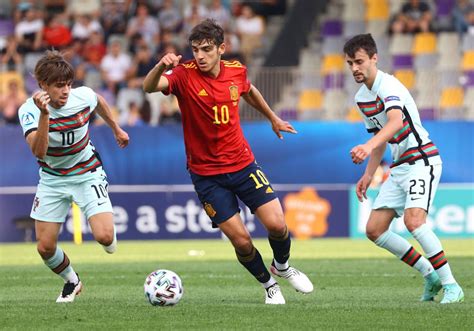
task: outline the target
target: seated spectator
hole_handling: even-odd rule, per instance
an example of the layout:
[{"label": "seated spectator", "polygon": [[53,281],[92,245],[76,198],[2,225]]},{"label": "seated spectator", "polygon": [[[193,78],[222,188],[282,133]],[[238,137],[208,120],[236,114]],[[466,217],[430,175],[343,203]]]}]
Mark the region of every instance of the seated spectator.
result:
[{"label": "seated spectator", "polygon": [[142,3],[137,6],[136,16],[131,18],[127,26],[126,35],[129,39],[138,34],[142,36],[148,44],[153,45],[159,42],[160,31],[160,27],[157,19],[149,15],[149,10],[147,5]]},{"label": "seated spectator", "polygon": [[65,12],[66,10],[66,0],[43,0],[44,8],[47,13],[52,15],[57,14],[61,14]]},{"label": "seated spectator", "polygon": [[251,2],[253,8],[257,15],[261,16],[266,19],[268,16],[275,15],[284,15],[286,11],[286,0],[263,0],[259,1],[255,1]]},{"label": "seated spectator", "polygon": [[219,23],[224,30],[226,30],[230,28],[231,18],[230,12],[227,8],[222,5],[222,1],[220,0],[212,0],[211,4],[208,11],[208,17],[213,19],[218,23]]},{"label": "seated spectator", "polygon": [[1,117],[5,123],[10,124],[19,124],[18,114],[18,110],[22,104],[26,101],[27,97],[26,92],[20,88],[17,80],[13,79],[8,82],[7,92],[3,94],[0,94],[0,110],[4,110],[1,113]]},{"label": "seated spectator", "polygon": [[23,67],[22,68],[23,62],[23,58],[18,52],[18,45],[16,40],[14,36],[9,36],[7,39],[7,44],[5,49],[0,52],[0,71],[16,71],[21,72]]},{"label": "seated spectator", "polygon": [[151,51],[147,45],[142,45],[138,50],[133,60],[132,65],[128,73],[128,88],[134,88],[141,89],[144,80],[149,71],[153,69],[157,62],[153,59]]},{"label": "seated spectator", "polygon": [[15,34],[18,45],[18,53],[23,54],[29,52],[41,51],[43,28],[44,24],[42,20],[38,16],[37,12],[33,6],[27,3],[22,3],[22,6],[20,8],[21,18],[19,22],[15,28]]},{"label": "seated spectator", "polygon": [[103,9],[101,12],[100,22],[104,30],[104,39],[106,43],[110,35],[115,34],[124,34],[126,30],[126,13],[125,3],[112,1],[108,1],[103,4]]},{"label": "seated spectator", "polygon": [[160,104],[160,108],[159,125],[167,125],[181,123],[181,114],[174,99],[164,98],[163,97]]},{"label": "seated spectator", "polygon": [[112,92],[116,94],[120,88],[126,86],[126,75],[131,66],[131,60],[129,55],[123,52],[121,42],[118,40],[111,40],[108,52],[103,58],[100,66],[103,80],[108,89]]},{"label": "seated spectator", "polygon": [[44,46],[48,48],[52,47],[60,50],[69,45],[72,40],[72,35],[69,27],[64,24],[61,20],[62,15],[58,14],[51,14],[46,20],[46,25],[43,30],[43,36]]},{"label": "seated spectator", "polygon": [[[203,19],[200,15],[199,12],[198,7],[194,7],[190,15],[185,17],[182,30],[181,33],[183,37],[182,40],[187,40],[187,37],[190,33],[193,27],[200,23]],[[186,47],[189,48],[191,47]]]},{"label": "seated spectator", "polygon": [[471,28],[474,27],[474,4],[468,0],[457,0],[456,4],[452,12],[453,24],[456,30],[460,35],[466,32]]},{"label": "seated spectator", "polygon": [[247,5],[243,5],[241,9],[241,15],[237,18],[236,23],[236,31],[240,39],[241,43],[240,50],[245,60],[245,63],[248,64],[251,62],[251,55],[255,49],[261,47],[262,43],[262,36],[265,28],[263,19],[259,16],[256,15],[251,6]]},{"label": "seated spectator", "polygon": [[430,31],[430,27],[431,23],[433,17],[429,6],[426,2],[419,0],[411,0],[402,6],[401,13],[397,14],[392,23],[391,24],[390,31],[393,33],[411,33],[426,32]]},{"label": "seated spectator", "polygon": [[172,52],[176,54],[179,54],[176,52],[179,52],[178,48],[176,45],[176,41],[180,40],[180,41],[185,43],[179,45],[185,48],[189,48],[186,42],[186,39],[183,38],[179,39],[175,38],[179,35],[169,32],[171,31],[163,31],[163,33],[161,37],[161,41],[157,48],[155,53],[157,54],[156,58],[160,58],[166,54],[167,53]]},{"label": "seated spectator", "polygon": [[67,12],[71,13],[73,15],[88,15],[92,17],[99,17],[99,13],[101,9],[101,0],[83,0],[79,1],[68,1],[68,5]]},{"label": "seated spectator", "polygon": [[165,30],[173,32],[179,32],[182,26],[182,18],[180,13],[178,9],[174,5],[173,0],[164,0],[162,9],[159,11],[158,18],[161,30]]},{"label": "seated spectator", "polygon": [[200,18],[199,21],[200,21],[208,17],[208,12],[206,7],[202,4],[200,0],[191,0],[187,2],[186,3],[186,4],[183,11],[184,15],[183,15],[185,20],[187,20],[191,19],[191,16],[196,16],[196,15]]},{"label": "seated spectator", "polygon": [[102,60],[106,53],[106,48],[105,44],[103,40],[104,39],[102,34],[96,31],[91,33],[89,39],[85,43],[83,49],[83,57],[86,62],[91,65],[96,69],[99,69]]},{"label": "seated spectator", "polygon": [[128,116],[125,125],[130,126],[145,126],[146,124],[142,118],[141,115],[140,109],[136,103],[131,103],[129,107]]},{"label": "seated spectator", "polygon": [[238,37],[233,33],[229,31],[226,31],[224,37],[224,42],[226,46],[225,51],[226,52],[222,55],[222,59],[225,60],[232,61],[236,60],[242,63],[245,61],[245,60],[240,52],[240,43]]},{"label": "seated spectator", "polygon": [[102,33],[103,31],[102,27],[99,22],[89,15],[77,15],[74,23],[72,29],[72,35],[74,39],[84,40],[88,39],[93,32],[97,32]]}]

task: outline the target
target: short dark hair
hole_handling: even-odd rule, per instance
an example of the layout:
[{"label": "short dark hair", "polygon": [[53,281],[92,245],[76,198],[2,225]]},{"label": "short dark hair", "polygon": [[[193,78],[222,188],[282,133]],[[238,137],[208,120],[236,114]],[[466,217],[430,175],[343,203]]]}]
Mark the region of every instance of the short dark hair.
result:
[{"label": "short dark hair", "polygon": [[216,46],[220,46],[224,41],[224,30],[215,20],[211,19],[205,19],[200,23],[193,28],[189,36],[188,41],[190,45],[194,41],[198,42],[207,41],[211,44],[215,44]]},{"label": "short dark hair", "polygon": [[45,54],[37,63],[35,67],[34,74],[36,80],[40,83],[45,83],[49,85],[59,82],[71,82],[74,78],[74,69],[70,63],[65,60],[63,56],[59,51],[55,50],[47,50]]},{"label": "short dark hair", "polygon": [[370,58],[377,53],[377,47],[375,41],[370,33],[366,34],[360,34],[353,37],[345,43],[343,50],[349,57],[354,58],[357,51],[361,49],[365,50]]}]

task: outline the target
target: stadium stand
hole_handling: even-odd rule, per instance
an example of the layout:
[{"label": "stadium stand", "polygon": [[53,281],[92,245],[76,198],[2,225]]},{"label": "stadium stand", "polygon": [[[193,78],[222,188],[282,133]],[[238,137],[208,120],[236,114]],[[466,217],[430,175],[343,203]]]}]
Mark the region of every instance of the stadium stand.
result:
[{"label": "stadium stand", "polygon": [[[463,20],[472,8],[461,7],[457,0],[425,0],[432,17],[430,31],[415,33],[390,33],[390,26],[409,0],[327,0],[309,5],[297,0],[274,1],[275,6],[245,1],[220,1],[202,0],[198,11],[194,13],[184,0],[166,1],[124,1],[90,0],[83,6],[72,5],[65,1],[54,1],[60,5],[53,8],[41,1],[17,1],[7,4],[0,4],[0,70],[2,77],[13,72],[21,77],[19,88],[29,95],[38,87],[32,75],[35,63],[47,46],[44,42],[39,49],[34,49],[37,45],[29,44],[35,51],[16,52],[18,43],[15,32],[20,22],[25,29],[31,28],[35,36],[39,25],[46,27],[50,16],[61,26],[87,37],[76,38],[62,49],[75,67],[78,84],[86,84],[105,96],[123,123],[128,123],[127,118],[131,106],[138,107],[141,118],[149,125],[159,125],[161,99],[142,95],[138,90],[136,73],[127,67],[120,83],[106,83],[103,63],[112,44],[119,42],[125,55],[134,60],[141,46],[146,45],[152,50],[154,62],[166,51],[174,50],[183,54],[185,59],[193,57],[186,44],[186,34],[193,22],[208,14],[221,21],[227,30],[226,40],[232,41],[231,59],[239,59],[249,66],[250,78],[259,88],[275,111],[285,118],[298,119],[358,120],[354,113],[353,97],[359,87],[346,68],[342,50],[345,41],[357,33],[372,33],[378,44],[380,69],[395,75],[409,88],[418,104],[422,118],[445,119],[473,119],[473,110],[471,105],[474,83],[474,30],[469,21]],[[236,28],[246,4],[250,4],[259,22],[263,22],[263,34],[248,48],[248,40],[256,38],[243,36]],[[157,21],[161,35],[142,35],[130,27],[137,19],[137,11],[143,14],[138,3],[145,4],[153,27]],[[241,116],[242,120],[261,120],[262,116],[241,103]],[[5,122],[2,118],[3,109],[0,105],[0,125]],[[308,19],[312,27],[307,31],[306,27]],[[300,13],[308,13],[311,17],[302,17]],[[85,26],[77,27],[87,21],[89,30]]]}]

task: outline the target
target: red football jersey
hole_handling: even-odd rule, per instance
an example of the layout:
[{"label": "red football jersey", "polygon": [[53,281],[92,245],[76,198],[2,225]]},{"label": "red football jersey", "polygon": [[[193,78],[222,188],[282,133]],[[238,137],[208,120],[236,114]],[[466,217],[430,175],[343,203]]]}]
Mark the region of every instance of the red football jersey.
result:
[{"label": "red football jersey", "polygon": [[181,112],[188,166],[192,172],[201,175],[213,175],[234,172],[242,169],[254,161],[254,156],[247,141],[244,137],[240,124],[239,109],[239,103],[240,95],[249,91],[251,85],[247,78],[247,68],[237,61],[220,61],[221,70],[218,77],[214,78],[200,71],[194,59],[181,64],[164,74],[169,82],[169,88],[164,94],[173,93],[177,98]]}]

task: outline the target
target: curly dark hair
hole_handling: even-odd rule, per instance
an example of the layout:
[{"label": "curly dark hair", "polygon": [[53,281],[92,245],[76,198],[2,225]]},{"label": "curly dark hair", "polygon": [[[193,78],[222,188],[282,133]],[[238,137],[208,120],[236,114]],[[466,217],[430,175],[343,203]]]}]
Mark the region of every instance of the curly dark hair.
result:
[{"label": "curly dark hair", "polygon": [[205,19],[200,23],[193,28],[189,36],[188,41],[190,45],[193,42],[200,42],[207,41],[212,44],[219,46],[224,42],[224,30],[215,20],[211,19]]},{"label": "curly dark hair", "polygon": [[346,42],[343,49],[344,53],[348,55],[349,57],[354,58],[357,51],[361,49],[365,50],[370,58],[377,53],[377,47],[375,41],[370,33],[366,34],[360,34],[355,36]]}]

